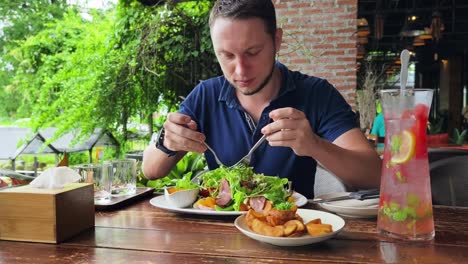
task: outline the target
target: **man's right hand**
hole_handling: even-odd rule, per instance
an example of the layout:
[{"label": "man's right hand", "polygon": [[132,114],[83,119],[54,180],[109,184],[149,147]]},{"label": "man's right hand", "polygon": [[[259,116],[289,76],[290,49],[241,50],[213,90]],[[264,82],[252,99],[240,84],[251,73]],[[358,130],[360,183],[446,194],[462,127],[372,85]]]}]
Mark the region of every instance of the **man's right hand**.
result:
[{"label": "man's right hand", "polygon": [[197,131],[198,125],[188,116],[183,114],[177,113],[168,113],[167,119],[163,125],[165,131],[164,146],[169,149],[175,151],[181,151],[203,153],[207,149],[203,142],[204,142],[206,138],[204,134]]}]

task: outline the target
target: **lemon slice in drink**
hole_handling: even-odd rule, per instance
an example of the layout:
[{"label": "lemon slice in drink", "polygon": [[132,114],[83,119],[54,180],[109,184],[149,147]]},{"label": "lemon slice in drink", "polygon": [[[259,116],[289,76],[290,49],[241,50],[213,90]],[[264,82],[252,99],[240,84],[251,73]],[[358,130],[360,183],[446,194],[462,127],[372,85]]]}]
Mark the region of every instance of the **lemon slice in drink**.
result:
[{"label": "lemon slice in drink", "polygon": [[396,164],[400,164],[408,162],[413,156],[415,152],[416,139],[414,133],[408,130],[404,130],[401,134],[395,135],[391,138],[391,146],[392,152],[391,159],[391,163]]}]

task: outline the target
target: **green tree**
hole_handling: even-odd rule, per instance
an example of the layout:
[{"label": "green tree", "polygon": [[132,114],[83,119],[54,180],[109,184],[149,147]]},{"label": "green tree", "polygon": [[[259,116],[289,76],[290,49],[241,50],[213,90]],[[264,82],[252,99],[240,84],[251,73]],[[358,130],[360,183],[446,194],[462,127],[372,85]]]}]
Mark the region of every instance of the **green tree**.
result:
[{"label": "green tree", "polygon": [[93,89],[98,82],[103,73],[103,58],[107,52],[106,42],[112,29],[111,17],[94,12],[92,22],[86,21],[76,12],[70,10],[65,14],[63,19],[50,25],[36,35],[27,39],[21,46],[11,52],[18,61],[18,69],[11,85],[16,90],[20,91],[23,99],[19,108],[18,112],[24,115],[31,115],[33,128],[37,129],[50,126],[59,127],[60,133],[79,128],[86,132],[91,132],[99,121],[94,108],[97,98]]},{"label": "green tree", "polygon": [[[148,120],[149,127],[153,129],[152,113],[158,110],[157,105],[168,105],[170,109],[177,105],[181,97],[186,96],[195,85],[201,80],[220,73],[212,48],[209,34],[208,19],[209,12],[212,1],[188,1],[180,3],[149,7],[143,6],[137,1],[125,0],[120,2],[118,13],[118,18],[116,30],[116,45],[125,51],[126,57],[117,77],[121,87],[115,87],[114,92],[122,90],[133,90],[133,95],[139,95],[139,100],[131,100],[141,103],[137,106],[139,116]],[[129,115],[124,112],[119,124],[125,124],[125,118]]]},{"label": "green tree", "polygon": [[170,5],[147,7],[134,0],[122,0],[117,6],[116,10],[92,13],[92,21],[84,20],[76,10],[68,10],[61,20],[45,25],[44,29],[27,39],[9,53],[18,66],[9,87],[20,94],[22,99],[18,112],[25,116],[32,115],[32,128],[37,129],[52,126],[58,127],[57,137],[64,133],[72,130],[84,136],[90,133],[98,126],[119,133],[123,142],[127,139],[127,124],[133,119],[147,120],[152,129],[152,113],[164,105],[169,110],[174,109],[180,101],[200,80],[220,73],[212,49],[207,22],[209,10],[212,3],[208,1],[191,1]]},{"label": "green tree", "polygon": [[18,0],[0,1],[0,97],[0,117],[16,117],[16,110],[22,94],[9,86],[15,73],[17,66],[17,61],[9,55],[10,51],[20,45],[27,38],[36,34],[45,28],[46,25],[62,18],[65,11],[71,7],[67,5],[66,0],[38,0],[32,1]]}]

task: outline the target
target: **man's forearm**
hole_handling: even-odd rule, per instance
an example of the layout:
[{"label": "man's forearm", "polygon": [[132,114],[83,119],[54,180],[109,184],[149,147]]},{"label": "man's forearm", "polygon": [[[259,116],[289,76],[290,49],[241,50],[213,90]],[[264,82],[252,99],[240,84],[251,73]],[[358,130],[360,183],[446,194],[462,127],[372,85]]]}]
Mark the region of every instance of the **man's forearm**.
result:
[{"label": "man's forearm", "polygon": [[187,152],[178,152],[175,156],[170,157],[165,153],[159,150],[153,145],[149,145],[144,151],[143,155],[142,170],[146,178],[150,179],[154,179],[161,178],[167,176],[172,169],[176,164]]}]

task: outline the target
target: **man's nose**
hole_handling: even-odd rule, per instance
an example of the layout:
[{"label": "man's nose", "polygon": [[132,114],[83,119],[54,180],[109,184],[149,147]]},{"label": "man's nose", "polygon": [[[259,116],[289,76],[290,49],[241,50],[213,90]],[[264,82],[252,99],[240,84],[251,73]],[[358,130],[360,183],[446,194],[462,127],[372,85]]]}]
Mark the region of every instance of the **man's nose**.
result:
[{"label": "man's nose", "polygon": [[236,67],[235,71],[236,75],[240,76],[244,76],[247,72],[249,67],[249,62],[247,58],[243,57],[239,57],[236,63]]}]

